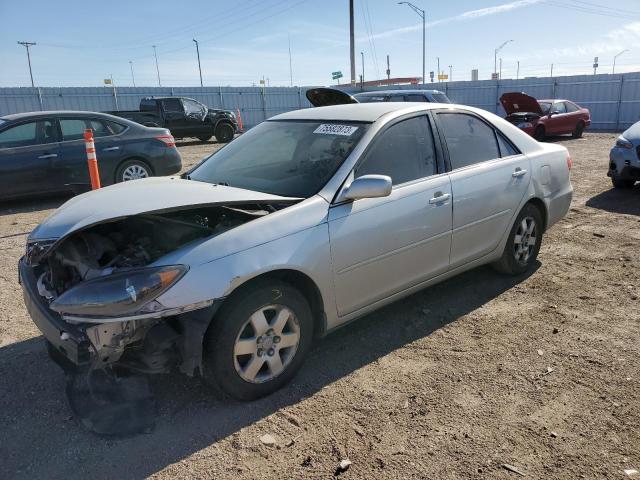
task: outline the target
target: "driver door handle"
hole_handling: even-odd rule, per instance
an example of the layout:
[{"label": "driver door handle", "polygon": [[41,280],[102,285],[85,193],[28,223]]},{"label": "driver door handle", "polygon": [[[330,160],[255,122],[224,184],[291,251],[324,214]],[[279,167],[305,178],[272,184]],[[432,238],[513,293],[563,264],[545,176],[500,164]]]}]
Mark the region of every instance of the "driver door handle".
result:
[{"label": "driver door handle", "polygon": [[437,192],[435,196],[429,200],[429,204],[437,204],[442,203],[450,199],[451,195],[447,193],[445,194],[440,193],[442,192]]},{"label": "driver door handle", "polygon": [[38,159],[44,159],[57,158],[58,155],[56,154],[43,154],[45,155],[38,156]]},{"label": "driver door handle", "polygon": [[120,149],[120,147],[118,146],[114,146],[112,147],[108,147],[103,149],[103,151],[107,152],[111,151],[115,151]]},{"label": "driver door handle", "polygon": [[512,173],[512,177],[516,178],[524,176],[527,172],[528,171],[520,168],[518,168]]}]

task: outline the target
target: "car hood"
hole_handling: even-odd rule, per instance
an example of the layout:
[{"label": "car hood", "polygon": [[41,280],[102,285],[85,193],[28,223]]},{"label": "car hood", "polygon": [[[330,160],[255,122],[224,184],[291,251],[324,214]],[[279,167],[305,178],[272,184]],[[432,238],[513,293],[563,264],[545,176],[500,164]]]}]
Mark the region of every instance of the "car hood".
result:
[{"label": "car hood", "polygon": [[623,132],[622,136],[626,139],[636,144],[640,144],[640,121],[634,124],[629,128]]},{"label": "car hood", "polygon": [[543,115],[542,109],[535,98],[520,92],[512,92],[503,94],[500,98],[500,102],[508,116],[514,113],[527,112]]},{"label": "car hood", "polygon": [[68,201],[54,212],[29,234],[29,241],[49,239],[60,239],[75,231],[100,223],[143,213],[160,213],[194,206],[243,204],[250,202],[296,202],[301,200],[253,191],[172,177],[153,177],[113,185],[80,195]]}]

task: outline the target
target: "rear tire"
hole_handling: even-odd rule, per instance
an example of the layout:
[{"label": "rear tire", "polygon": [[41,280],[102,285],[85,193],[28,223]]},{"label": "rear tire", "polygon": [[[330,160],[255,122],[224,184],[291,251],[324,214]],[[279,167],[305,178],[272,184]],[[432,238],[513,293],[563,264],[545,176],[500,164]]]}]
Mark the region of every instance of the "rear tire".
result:
[{"label": "rear tire", "polygon": [[534,132],[534,138],[538,141],[544,141],[546,137],[546,134],[544,126],[540,125],[538,126],[537,126]]},{"label": "rear tire", "polygon": [[118,167],[115,178],[115,182],[118,183],[143,178],[151,177],[153,173],[152,169],[143,160],[133,159],[124,162]]},{"label": "rear tire", "polygon": [[270,394],[289,382],[298,371],[311,345],[313,330],[313,319],[309,304],[301,293],[289,284],[276,280],[264,280],[240,288],[224,303],[209,327],[204,340],[203,376],[206,382],[239,400],[253,400]]},{"label": "rear tire", "polygon": [[628,189],[633,188],[634,184],[635,184],[635,180],[631,179],[623,179],[615,177],[611,177],[612,183],[614,188],[621,189]]},{"label": "rear tire", "polygon": [[536,260],[541,245],[543,225],[543,218],[539,209],[531,203],[525,205],[517,217],[510,232],[501,258],[493,265],[496,270],[509,275],[518,275],[526,272],[532,267]]},{"label": "rear tire", "polygon": [[216,140],[220,143],[227,143],[231,141],[234,136],[234,129],[232,125],[226,122],[218,124],[216,128],[215,133]]},{"label": "rear tire", "polygon": [[212,135],[202,135],[197,137],[201,142],[205,142],[209,141],[212,137]]},{"label": "rear tire", "polygon": [[576,139],[582,137],[583,135],[584,130],[585,126],[584,122],[580,121],[576,126],[575,130],[572,133],[572,137]]}]

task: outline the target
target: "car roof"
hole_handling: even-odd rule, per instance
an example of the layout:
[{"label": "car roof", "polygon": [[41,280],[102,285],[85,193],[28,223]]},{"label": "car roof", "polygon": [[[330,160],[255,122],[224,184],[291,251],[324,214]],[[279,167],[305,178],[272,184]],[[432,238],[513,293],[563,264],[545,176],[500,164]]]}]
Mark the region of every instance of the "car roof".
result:
[{"label": "car roof", "polygon": [[444,94],[444,92],[438,90],[432,89],[406,89],[404,90],[400,89],[395,90],[380,90],[376,91],[364,92],[354,94],[355,97],[362,96],[373,96],[393,94],[406,94],[425,93],[436,94],[434,93]]},{"label": "car roof", "polygon": [[391,112],[400,112],[405,111],[409,113],[417,111],[434,109],[439,108],[456,108],[453,104],[430,103],[386,102],[368,103],[348,104],[310,108],[283,113],[273,117],[269,120],[326,120],[347,121],[374,122],[382,116]]},{"label": "car roof", "polygon": [[9,122],[13,122],[23,120],[35,119],[54,116],[59,117],[76,117],[80,116],[87,117],[101,118],[129,125],[138,125],[138,124],[123,118],[104,113],[89,111],[80,111],[64,110],[62,111],[49,111],[27,112],[4,115],[0,117],[0,119]]}]

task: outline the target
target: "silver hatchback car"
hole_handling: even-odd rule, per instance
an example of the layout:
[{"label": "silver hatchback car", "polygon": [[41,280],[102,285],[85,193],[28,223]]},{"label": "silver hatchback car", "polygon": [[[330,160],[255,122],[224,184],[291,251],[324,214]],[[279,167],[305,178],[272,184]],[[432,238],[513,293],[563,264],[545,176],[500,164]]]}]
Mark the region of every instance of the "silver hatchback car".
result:
[{"label": "silver hatchback car", "polygon": [[149,373],[166,372],[176,366],[189,375],[197,373],[238,399],[254,399],[272,392],[294,377],[313,340],[375,309],[476,266],[491,263],[507,274],[522,274],[534,264],[545,231],[565,215],[571,203],[570,158],[564,146],[539,143],[503,119],[483,110],[447,104],[367,103],[316,108],[285,113],[260,124],[209,157],[181,177],[149,178],[108,187],[70,199],[32,232],[19,267],[26,305],[33,319],[46,338],[50,355],[66,368],[109,370],[116,366]]}]

